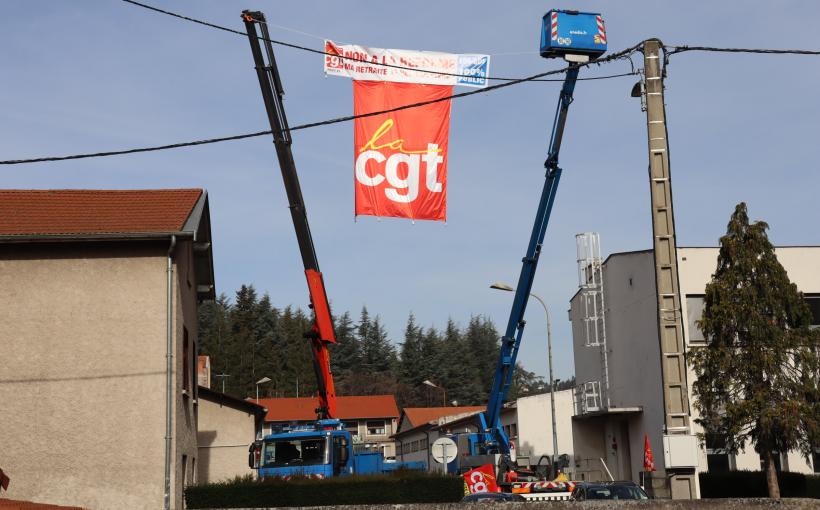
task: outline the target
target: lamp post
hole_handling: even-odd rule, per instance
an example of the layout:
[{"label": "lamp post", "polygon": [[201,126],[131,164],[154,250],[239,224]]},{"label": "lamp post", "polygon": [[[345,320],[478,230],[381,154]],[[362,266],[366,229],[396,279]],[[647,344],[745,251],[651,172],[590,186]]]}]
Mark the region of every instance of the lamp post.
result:
[{"label": "lamp post", "polygon": [[439,386],[435,384],[428,380],[426,380],[421,383],[427,386],[439,389],[441,389],[443,393],[442,402],[442,406],[446,408],[446,390],[441,386]]},{"label": "lamp post", "polygon": [[[531,293],[529,294],[540,303],[545,311],[547,327],[547,334],[549,381],[551,408],[552,431],[553,447],[553,464],[557,455],[558,447],[556,424],[556,417],[554,391],[555,389],[553,374],[552,352],[551,331],[551,323],[549,310],[544,301],[537,294]],[[509,291],[513,291],[516,289],[509,285],[501,282],[491,284],[490,288],[498,290]]]},{"label": "lamp post", "polygon": [[264,377],[255,383],[256,389],[256,400],[258,404],[259,398],[259,385],[262,384],[266,383],[271,382],[271,379],[267,377]]}]

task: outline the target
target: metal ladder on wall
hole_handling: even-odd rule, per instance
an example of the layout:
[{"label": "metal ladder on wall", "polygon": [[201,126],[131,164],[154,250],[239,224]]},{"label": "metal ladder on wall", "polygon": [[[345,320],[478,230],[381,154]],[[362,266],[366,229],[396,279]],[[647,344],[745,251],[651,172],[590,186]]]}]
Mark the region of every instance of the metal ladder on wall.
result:
[{"label": "metal ladder on wall", "polygon": [[599,233],[593,232],[587,232],[576,235],[576,241],[578,272],[578,279],[582,306],[585,347],[599,347],[602,369],[601,382],[591,381],[583,383],[583,412],[590,412],[610,407],[608,363],[606,332],[604,289]]}]

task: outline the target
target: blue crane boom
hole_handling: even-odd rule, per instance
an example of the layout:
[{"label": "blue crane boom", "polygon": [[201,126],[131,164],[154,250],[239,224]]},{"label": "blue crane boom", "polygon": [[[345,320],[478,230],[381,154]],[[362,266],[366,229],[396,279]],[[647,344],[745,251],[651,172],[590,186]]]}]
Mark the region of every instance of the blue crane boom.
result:
[{"label": "blue crane boom", "polygon": [[550,10],[543,18],[540,53],[544,58],[562,57],[570,62],[560,94],[554,118],[547,158],[545,162],[546,176],[526,254],[522,261],[522,266],[507,326],[501,341],[501,349],[486,410],[478,415],[481,431],[471,442],[471,455],[500,454],[509,466],[510,442],[503,430],[500,419],[502,406],[508,395],[525,325],[524,317],[562,171],[559,165],[559,155],[568,113],[580,69],[580,63],[599,56],[606,51],[606,35],[601,15],[597,13],[584,13],[576,11]]},{"label": "blue crane boom", "polygon": [[480,417],[482,428],[486,433],[483,441],[485,453],[494,453],[509,454],[509,441],[503,431],[500,421],[500,413],[502,405],[508,394],[525,324],[524,317],[539,259],[562,171],[558,164],[558,159],[569,106],[573,99],[573,93],[579,72],[578,65],[572,65],[566,74],[555,116],[550,142],[548,156],[545,163],[546,176],[529,243],[525,256],[522,260],[522,266],[510,314],[505,333],[501,340],[501,350],[497,365],[486,411]]}]

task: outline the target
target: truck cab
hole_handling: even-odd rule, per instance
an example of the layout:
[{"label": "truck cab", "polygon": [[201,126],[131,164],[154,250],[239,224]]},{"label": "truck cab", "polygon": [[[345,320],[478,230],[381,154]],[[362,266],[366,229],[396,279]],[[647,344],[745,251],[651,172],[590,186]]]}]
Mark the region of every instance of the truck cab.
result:
[{"label": "truck cab", "polygon": [[291,428],[282,428],[267,436],[252,445],[248,464],[257,469],[260,478],[275,477],[287,478],[297,476],[321,478],[350,475],[354,472],[352,449],[352,442],[350,433],[342,428],[339,420],[320,420],[314,424]]}]

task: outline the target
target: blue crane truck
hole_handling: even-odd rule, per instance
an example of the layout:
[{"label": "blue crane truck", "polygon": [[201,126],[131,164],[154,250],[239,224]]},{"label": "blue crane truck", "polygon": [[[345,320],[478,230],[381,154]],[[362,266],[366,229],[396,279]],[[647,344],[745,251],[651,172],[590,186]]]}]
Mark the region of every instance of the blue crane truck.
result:
[{"label": "blue crane truck", "polygon": [[315,478],[323,478],[356,474],[376,474],[387,473],[401,469],[424,470],[426,466],[421,462],[387,462],[380,451],[355,451],[351,435],[338,419],[319,420],[314,423],[290,428],[284,427],[266,436],[252,445],[249,460],[250,467],[257,469],[260,478],[275,477],[288,478],[296,476]]}]

